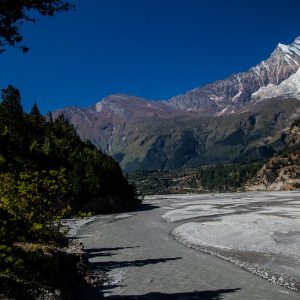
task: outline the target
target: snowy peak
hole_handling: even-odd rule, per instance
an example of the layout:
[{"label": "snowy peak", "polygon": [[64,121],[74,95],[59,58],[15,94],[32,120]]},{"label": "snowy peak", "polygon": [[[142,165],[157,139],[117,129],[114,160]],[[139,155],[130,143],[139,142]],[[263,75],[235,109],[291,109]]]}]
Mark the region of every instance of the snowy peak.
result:
[{"label": "snowy peak", "polygon": [[291,45],[287,45],[280,43],[277,46],[275,50],[272,54],[272,55],[278,51],[280,51],[285,54],[289,55],[294,54],[300,56],[300,36],[295,39],[295,40]]},{"label": "snowy peak", "polygon": [[[218,115],[231,114],[240,111],[243,107],[253,104],[262,97],[268,98],[272,95],[271,90],[273,86],[278,86],[298,71],[300,66],[300,36],[290,45],[279,44],[270,56],[270,57],[245,72],[235,74],[223,80],[220,80],[196,89],[190,91],[183,95],[176,96],[170,99],[170,105],[184,111],[192,111],[201,114]],[[275,91],[284,91],[284,95],[295,96],[294,92],[298,91],[298,74],[280,88]]]},{"label": "snowy peak", "polygon": [[287,79],[282,82],[278,85],[274,85],[270,84],[265,87],[261,87],[258,91],[252,94],[252,98],[255,99],[262,99],[280,97],[294,97],[300,100],[300,69],[298,69],[298,71]]},{"label": "snowy peak", "polygon": [[263,158],[273,151],[277,150],[282,141],[279,138],[292,120],[300,116],[300,101],[300,37],[290,45],[279,44],[272,54],[265,60],[245,72],[237,73],[227,78],[203,86],[174,97],[168,100],[158,101],[149,101],[144,99],[123,94],[112,95],[103,99],[92,107],[82,109],[74,107],[61,110],[53,114],[54,118],[63,113],[74,126],[83,140],[88,139],[105,152],[113,155],[127,172],[138,170],[167,170],[213,163],[240,161],[251,159]]},{"label": "snowy peak", "polygon": [[219,80],[187,92],[185,94],[176,96],[164,101],[149,101],[139,97],[130,96],[125,94],[117,94],[106,97],[99,102],[93,107],[94,111],[103,115],[108,119],[115,118],[125,120],[131,120],[136,118],[151,117],[164,117],[176,114],[186,114],[209,115],[219,116],[237,113],[261,100],[276,97],[286,96],[291,97],[298,98],[300,94],[300,37],[297,37],[293,43],[289,45],[279,43],[271,55],[265,60],[245,72],[237,73],[223,80]]},{"label": "snowy peak", "polygon": [[300,56],[300,36],[298,37],[297,37],[293,43],[289,46],[289,48],[291,51],[299,56]]},{"label": "snowy peak", "polygon": [[256,91],[250,97],[255,100],[278,97],[292,97],[299,98],[300,92],[300,37],[297,37],[294,42],[290,45],[286,45],[279,43],[277,47],[268,60],[261,63],[264,64],[268,62],[275,72],[276,76],[266,84],[263,85]]},{"label": "snowy peak", "polygon": [[279,50],[280,50],[285,53],[291,53],[291,52],[288,45],[283,44],[279,43],[276,48],[275,51],[278,49]]}]

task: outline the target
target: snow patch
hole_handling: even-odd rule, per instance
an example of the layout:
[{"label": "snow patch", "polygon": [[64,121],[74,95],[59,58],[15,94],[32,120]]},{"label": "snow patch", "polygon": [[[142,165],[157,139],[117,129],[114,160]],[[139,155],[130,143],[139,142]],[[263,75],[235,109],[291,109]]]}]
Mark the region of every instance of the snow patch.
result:
[{"label": "snow patch", "polygon": [[240,91],[232,98],[233,103],[234,102],[237,100],[238,100],[238,99],[241,95],[243,91],[242,90],[238,90]]},{"label": "snow patch", "polygon": [[295,97],[300,100],[300,69],[298,69],[298,71],[292,75],[287,79],[283,81],[278,85],[269,84],[269,85],[262,87],[257,91],[250,96],[255,99],[261,99],[279,97],[286,96]]},{"label": "snow patch", "polygon": [[277,47],[281,49],[283,52],[287,53],[291,53],[291,52],[288,45],[283,44],[279,43]]},{"label": "snow patch", "polygon": [[269,73],[269,68],[267,64],[263,61],[262,60],[262,64]]},{"label": "snow patch", "polygon": [[228,110],[228,106],[227,106],[217,114],[218,116],[222,115]]},{"label": "snow patch", "polygon": [[289,49],[293,52],[299,56],[300,56],[300,37],[298,37],[293,43],[293,44],[289,46]]}]

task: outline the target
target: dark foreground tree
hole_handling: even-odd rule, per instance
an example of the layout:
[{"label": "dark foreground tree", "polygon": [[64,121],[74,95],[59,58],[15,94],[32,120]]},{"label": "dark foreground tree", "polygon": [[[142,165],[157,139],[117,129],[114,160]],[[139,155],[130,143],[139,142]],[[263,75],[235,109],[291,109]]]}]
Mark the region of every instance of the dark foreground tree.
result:
[{"label": "dark foreground tree", "polygon": [[[0,99],[0,299],[37,299],[38,297],[28,296],[32,290],[35,295],[39,291],[48,287],[51,291],[55,289],[69,289],[75,287],[84,282],[81,264],[79,257],[65,252],[67,241],[64,237],[61,219],[72,214],[87,215],[92,211],[97,212],[113,212],[133,208],[141,202],[137,197],[135,187],[129,184],[117,162],[103,153],[90,143],[81,141],[74,127],[62,115],[53,121],[50,113],[46,118],[40,114],[37,104],[34,104],[30,113],[23,112],[19,91],[10,86],[2,91],[2,99]],[[65,297],[61,299],[75,299],[75,296]]]},{"label": "dark foreground tree", "polygon": [[46,118],[41,115],[36,102],[33,106],[30,113],[23,112],[19,91],[10,85],[8,88],[2,90],[2,99],[0,99],[0,173],[38,172],[40,175],[44,171],[65,169],[67,180],[72,186],[71,191],[72,197],[70,204],[73,210],[104,212],[121,210],[133,207],[139,203],[134,186],[129,184],[117,162],[111,157],[103,153],[89,142],[82,142],[75,129],[63,115],[53,120],[50,113]]},{"label": "dark foreground tree", "polygon": [[31,15],[37,12],[44,16],[52,16],[56,13],[60,11],[66,11],[75,7],[72,4],[66,1],[62,0],[0,0],[0,53],[6,50],[7,45],[12,46],[19,48],[24,52],[26,52],[29,50],[26,46],[19,44],[23,41],[23,37],[20,31],[20,27],[23,23],[28,22],[36,23],[36,19]]}]

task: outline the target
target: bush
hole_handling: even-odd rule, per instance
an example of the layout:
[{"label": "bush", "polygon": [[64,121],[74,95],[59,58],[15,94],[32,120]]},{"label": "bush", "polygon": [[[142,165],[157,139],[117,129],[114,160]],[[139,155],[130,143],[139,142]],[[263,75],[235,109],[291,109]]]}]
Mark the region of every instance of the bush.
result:
[{"label": "bush", "polygon": [[54,170],[39,172],[23,172],[17,175],[12,173],[0,174],[0,211],[1,215],[0,224],[0,270],[5,273],[9,270],[14,269],[16,265],[20,265],[21,261],[16,252],[14,246],[17,242],[28,241],[33,241],[52,240],[58,236],[61,224],[61,218],[69,212],[68,197],[71,188],[66,178],[65,169]]}]

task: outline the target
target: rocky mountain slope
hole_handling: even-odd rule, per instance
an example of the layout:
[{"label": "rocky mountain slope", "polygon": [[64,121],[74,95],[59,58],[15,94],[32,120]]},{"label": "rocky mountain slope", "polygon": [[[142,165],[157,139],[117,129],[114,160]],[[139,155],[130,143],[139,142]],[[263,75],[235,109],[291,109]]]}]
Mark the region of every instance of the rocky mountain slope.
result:
[{"label": "rocky mountain slope", "polygon": [[89,108],[69,107],[54,112],[54,117],[63,113],[75,127],[82,139],[88,139],[105,152],[111,154],[119,161],[126,172],[131,172],[137,170],[168,170],[186,167],[191,167],[213,163],[223,163],[244,160],[251,160],[269,157],[283,145],[283,138],[292,121],[300,115],[300,84],[300,36],[290,46],[279,44],[269,58],[246,72],[235,74],[224,80],[217,81],[167,100],[157,101],[148,101],[142,98],[119,94],[110,96],[103,99],[95,105]]},{"label": "rocky mountain slope", "polygon": [[300,119],[294,121],[284,138],[284,146],[280,152],[264,163],[263,161],[247,163],[241,163],[227,164],[204,166],[187,169],[180,169],[165,171],[140,171],[129,174],[129,180],[135,183],[139,192],[146,195],[153,194],[191,193],[214,192],[243,191],[261,191],[292,190],[300,189]]},{"label": "rocky mountain slope", "polygon": [[252,104],[263,98],[270,98],[276,96],[294,96],[300,92],[300,88],[298,85],[294,95],[291,90],[268,94],[272,87],[279,86],[292,75],[296,73],[299,68],[300,62],[300,36],[290,46],[279,44],[269,58],[256,66],[251,68],[246,72],[235,74],[224,80],[221,80],[190,91],[183,95],[177,96],[170,99],[169,104],[184,111],[194,111],[203,114],[212,114],[217,115],[235,113],[245,106]]},{"label": "rocky mountain slope", "polygon": [[293,123],[290,130],[286,140],[286,147],[281,155],[277,155],[270,159],[259,171],[254,177],[245,184],[245,189],[249,191],[264,190],[291,190],[300,188],[300,121],[298,120]]}]

